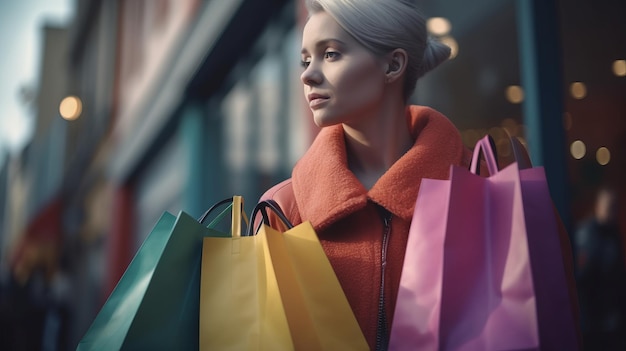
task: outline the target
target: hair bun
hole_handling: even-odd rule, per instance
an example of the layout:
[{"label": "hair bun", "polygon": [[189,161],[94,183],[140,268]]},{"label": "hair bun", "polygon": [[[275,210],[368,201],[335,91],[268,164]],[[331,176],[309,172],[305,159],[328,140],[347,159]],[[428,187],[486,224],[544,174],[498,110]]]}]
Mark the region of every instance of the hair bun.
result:
[{"label": "hair bun", "polygon": [[437,40],[430,36],[428,36],[424,53],[423,59],[419,69],[418,78],[422,76],[436,67],[445,61],[450,57],[451,51],[450,47]]}]

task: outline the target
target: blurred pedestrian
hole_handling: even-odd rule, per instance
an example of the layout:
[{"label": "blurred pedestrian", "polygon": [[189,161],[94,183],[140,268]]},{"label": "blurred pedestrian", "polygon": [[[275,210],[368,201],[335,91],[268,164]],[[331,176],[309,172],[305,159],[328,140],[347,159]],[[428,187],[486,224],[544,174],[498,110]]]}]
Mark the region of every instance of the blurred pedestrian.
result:
[{"label": "blurred pedestrian", "polygon": [[617,218],[618,204],[616,192],[608,188],[603,188],[598,191],[592,216],[581,223],[575,234],[575,243],[577,254],[577,280],[582,318],[582,328],[586,349],[593,350],[626,350],[626,263],[624,257],[624,248]]}]

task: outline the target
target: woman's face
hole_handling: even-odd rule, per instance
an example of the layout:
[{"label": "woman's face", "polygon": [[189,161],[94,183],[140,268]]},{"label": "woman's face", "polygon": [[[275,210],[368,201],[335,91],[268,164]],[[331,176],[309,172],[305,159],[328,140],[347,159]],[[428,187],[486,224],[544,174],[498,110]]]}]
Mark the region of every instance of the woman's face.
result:
[{"label": "woman's face", "polygon": [[357,122],[366,116],[368,112],[375,111],[381,102],[385,86],[385,73],[386,67],[383,62],[361,45],[352,37],[330,16],[324,12],[317,12],[310,17],[304,28],[302,42],[302,64],[304,71],[301,76],[304,87],[304,93],[314,118],[315,123],[320,127],[343,123]]}]

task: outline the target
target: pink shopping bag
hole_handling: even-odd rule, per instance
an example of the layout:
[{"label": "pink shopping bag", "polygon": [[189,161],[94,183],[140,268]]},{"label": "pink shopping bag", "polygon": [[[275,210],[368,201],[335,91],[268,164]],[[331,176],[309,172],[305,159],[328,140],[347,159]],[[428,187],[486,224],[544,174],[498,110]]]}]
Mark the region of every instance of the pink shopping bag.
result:
[{"label": "pink shopping bag", "polygon": [[[520,169],[516,162],[498,171],[492,146],[487,135],[476,145],[470,171],[458,166],[452,166],[449,180],[423,179],[413,217],[390,337],[390,350],[579,350],[577,327],[572,308],[572,297],[568,285],[556,216],[551,202],[543,167]],[[484,153],[490,176],[486,178],[477,174],[481,149]]]}]

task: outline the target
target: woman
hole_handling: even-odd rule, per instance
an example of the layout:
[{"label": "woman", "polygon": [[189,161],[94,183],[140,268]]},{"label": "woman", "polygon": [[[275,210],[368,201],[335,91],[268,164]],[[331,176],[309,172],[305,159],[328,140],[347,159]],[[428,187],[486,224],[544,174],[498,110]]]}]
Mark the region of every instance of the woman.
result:
[{"label": "woman", "polygon": [[386,348],[397,293],[408,232],[420,183],[422,177],[446,179],[451,165],[467,165],[470,159],[458,131],[446,117],[430,108],[419,106],[407,106],[407,101],[413,92],[418,78],[447,59],[450,52],[449,47],[428,38],[424,20],[409,0],[311,0],[306,3],[310,16],[304,28],[302,40],[302,83],[315,123],[322,129],[309,149],[293,169],[292,178],[273,187],[262,198],[276,200],[289,219],[296,225],[307,220],[313,224],[371,349],[377,350]]},{"label": "woman", "polygon": [[449,47],[428,38],[424,19],[408,0],[313,0],[305,2],[310,15],[302,34],[302,84],[316,125],[322,128],[311,147],[293,169],[292,177],[268,190],[262,199],[274,199],[294,224],[311,221],[330,260],[371,349],[377,350],[386,348],[400,277],[409,227],[420,182],[423,177],[446,179],[451,165],[469,165],[469,155],[464,147],[459,133],[449,120],[441,114],[427,107],[407,106],[406,102],[413,92],[418,78],[447,59],[450,53]]},{"label": "woman", "polygon": [[[449,58],[449,48],[428,38],[424,20],[409,0],[306,0],[309,18],[304,28],[302,40],[302,83],[315,123],[322,128],[310,148],[294,167],[291,178],[269,189],[261,199],[274,199],[294,225],[310,220],[317,233],[371,349],[382,350],[387,348],[412,214],[422,178],[447,179],[451,165],[468,166],[471,154],[463,145],[458,131],[445,116],[427,107],[406,105],[418,78]],[[560,236],[573,313],[578,317],[571,262],[571,253],[566,231],[561,225]],[[270,225],[279,228],[281,223],[272,217]]]}]

